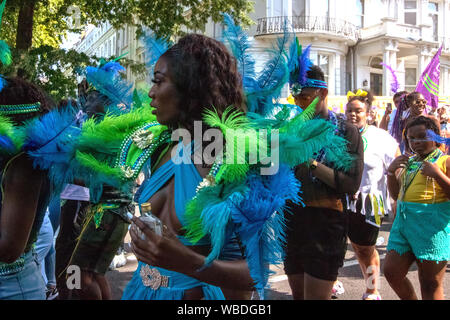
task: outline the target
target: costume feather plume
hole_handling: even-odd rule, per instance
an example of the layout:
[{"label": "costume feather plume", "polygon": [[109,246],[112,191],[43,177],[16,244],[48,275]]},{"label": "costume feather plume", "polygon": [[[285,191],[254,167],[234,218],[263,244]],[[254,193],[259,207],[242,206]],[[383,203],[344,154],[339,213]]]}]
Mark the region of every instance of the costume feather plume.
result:
[{"label": "costume feather plume", "polygon": [[224,158],[223,163],[216,177],[217,182],[223,180],[229,182],[233,182],[242,181],[249,169],[249,161],[250,157],[249,152],[252,150],[257,150],[257,136],[254,140],[249,136],[253,131],[249,131],[250,127],[247,117],[241,112],[229,107],[223,113],[221,117],[215,111],[209,110],[205,111],[203,117],[205,123],[212,127],[220,128],[226,140],[226,149],[223,155]]},{"label": "costume feather plume", "polygon": [[70,106],[62,110],[54,110],[37,119],[34,119],[24,124],[23,131],[26,137],[24,143],[23,149],[33,160],[33,165],[43,170],[48,170],[53,192],[55,194],[61,191],[65,183],[68,183],[67,178],[70,165],[75,155],[75,148],[77,139],[81,132],[77,124],[78,118],[81,114],[75,114],[74,109]]},{"label": "costume feather plume", "polygon": [[153,74],[153,70],[154,66],[158,60],[169,48],[172,44],[168,38],[161,38],[157,37],[154,33],[151,32],[144,34],[141,38],[144,43],[145,62],[150,74]]},{"label": "costume feather plume", "polygon": [[255,89],[246,91],[248,111],[257,113],[264,116],[271,115],[274,109],[273,100],[277,100],[280,96],[282,89],[289,78],[289,72],[285,49],[289,44],[291,40],[291,34],[288,30],[286,22],[285,24],[283,36],[278,38],[276,42],[276,46],[268,51],[269,57],[270,57],[263,69],[258,75],[256,80]]},{"label": "costume feather plume", "polygon": [[394,94],[397,92],[398,92],[400,86],[399,83],[396,73],[396,72],[391,66],[383,62],[379,64],[383,66],[390,71],[392,77],[391,84],[391,90]]},{"label": "costume feather plume", "polygon": [[13,139],[14,139],[15,133],[14,126],[10,119],[6,117],[0,115],[0,154],[7,155],[11,155],[15,153],[20,147],[16,145]]},{"label": "costume feather plume", "polygon": [[223,34],[224,40],[229,44],[231,51],[236,59],[238,64],[238,69],[241,75],[243,82],[243,87],[246,92],[255,90],[256,83],[255,60],[249,51],[251,44],[247,34],[243,31],[241,27],[235,24],[232,17],[228,14],[224,14],[224,24],[225,26]]},{"label": "costume feather plume", "polygon": [[296,83],[303,85],[306,83],[307,77],[307,73],[311,67],[312,63],[309,57],[311,48],[311,45],[307,46],[303,51],[303,47],[299,43],[297,36],[292,43],[289,50],[289,55],[288,59],[289,63],[290,77],[289,81],[291,86]]},{"label": "costume feather plume", "polygon": [[[90,66],[86,68],[86,78],[89,84],[102,94],[110,99],[112,106],[123,106],[122,110],[115,110],[121,113],[131,110],[133,99],[132,84],[121,78],[119,72],[125,70],[116,62],[109,62],[104,66],[100,68]],[[106,66],[106,69],[103,68]]]},{"label": "costume feather plume", "polygon": [[431,130],[427,130],[427,137],[431,140],[438,143],[443,144],[447,145],[445,146],[450,146],[450,138],[446,138],[441,136],[437,134],[433,131]]},{"label": "costume feather plume", "polygon": [[236,231],[245,248],[247,262],[250,270],[250,274],[255,282],[255,286],[260,293],[260,296],[263,297],[262,293],[267,284],[268,278],[271,272],[268,267],[271,264],[278,264],[283,263],[285,234],[284,230],[285,224],[283,212],[288,199],[298,204],[302,201],[299,196],[300,184],[291,169],[283,164],[275,175],[262,176],[256,172],[250,174],[247,180],[247,185],[249,189],[240,203],[236,203],[232,216],[233,223],[236,227]]}]

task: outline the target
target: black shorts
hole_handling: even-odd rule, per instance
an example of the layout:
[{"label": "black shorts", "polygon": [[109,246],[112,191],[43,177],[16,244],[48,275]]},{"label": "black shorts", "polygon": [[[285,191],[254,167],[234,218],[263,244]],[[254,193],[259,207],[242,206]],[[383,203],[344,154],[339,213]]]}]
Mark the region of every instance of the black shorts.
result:
[{"label": "black shorts", "polygon": [[349,223],[348,228],[348,236],[351,241],[356,244],[362,246],[374,246],[377,240],[379,232],[379,227],[375,226],[371,224],[366,221],[366,216],[362,214],[348,211],[348,219]]},{"label": "black shorts", "polygon": [[347,232],[348,222],[346,213],[330,209],[324,208],[293,206],[289,206],[290,213],[286,213],[287,225],[287,234],[286,255],[284,263],[285,274],[290,275],[306,273],[316,278],[328,281],[336,281],[339,268],[342,267],[347,247]]}]

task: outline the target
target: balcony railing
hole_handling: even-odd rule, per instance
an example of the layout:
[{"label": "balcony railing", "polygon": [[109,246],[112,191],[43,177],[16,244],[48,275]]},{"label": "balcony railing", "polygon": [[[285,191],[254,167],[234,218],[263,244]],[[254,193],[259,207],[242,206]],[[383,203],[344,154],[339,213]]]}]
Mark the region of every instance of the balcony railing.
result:
[{"label": "balcony railing", "polygon": [[359,29],[353,24],[344,20],[334,18],[315,16],[279,16],[277,17],[266,17],[258,19],[258,23],[256,35],[261,35],[282,33],[286,24],[285,21],[287,21],[287,26],[289,31],[298,32],[306,32],[329,33],[337,36],[341,36],[356,41],[359,39],[360,35]]}]

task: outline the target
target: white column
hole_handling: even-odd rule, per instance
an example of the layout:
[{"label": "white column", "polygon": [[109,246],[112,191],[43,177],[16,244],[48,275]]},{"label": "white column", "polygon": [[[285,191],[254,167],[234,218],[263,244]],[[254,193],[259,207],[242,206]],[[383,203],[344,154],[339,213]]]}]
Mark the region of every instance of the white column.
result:
[{"label": "white column", "polygon": [[[383,67],[383,81],[382,79],[383,86],[382,91],[382,95],[385,96],[389,95],[390,91],[389,70],[388,72],[387,68]],[[388,65],[390,65],[390,52],[386,47],[383,53],[383,62]]]},{"label": "white column", "polygon": [[[383,62],[392,67],[396,71],[397,63],[397,52],[398,42],[394,40],[386,40],[384,44],[383,53]],[[390,72],[387,68],[383,68],[383,88],[382,93],[385,97],[391,95],[391,82],[392,76]]]},{"label": "white column", "polygon": [[338,53],[336,53],[334,58],[335,62],[335,66],[334,70],[335,70],[334,74],[335,80],[335,95],[340,95],[341,93],[341,71],[342,73],[341,66],[341,55]]},{"label": "white column", "polygon": [[329,81],[328,86],[329,94],[332,95],[336,95],[336,84],[335,80],[336,74],[336,70],[335,65],[336,67],[336,62],[335,55],[331,55],[330,53],[329,58]]}]

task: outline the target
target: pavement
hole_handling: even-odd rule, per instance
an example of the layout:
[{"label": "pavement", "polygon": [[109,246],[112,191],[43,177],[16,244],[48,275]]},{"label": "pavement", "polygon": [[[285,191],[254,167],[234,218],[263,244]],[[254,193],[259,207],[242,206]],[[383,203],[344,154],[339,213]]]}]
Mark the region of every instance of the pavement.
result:
[{"label": "pavement", "polygon": [[[338,280],[343,283],[345,290],[344,294],[338,295],[338,300],[360,300],[365,289],[364,282],[359,265],[354,252],[349,242],[343,267],[339,271],[339,275]],[[132,253],[126,253],[127,264],[115,270],[108,271],[106,275],[111,285],[113,299],[118,300],[121,298],[123,291],[137,267],[137,261],[135,257]],[[380,256],[381,266],[381,270],[379,290],[383,300],[397,300],[399,299],[395,293],[390,287],[384,276],[383,270],[389,233],[392,223],[392,216],[388,216],[384,221],[380,229],[379,240],[384,243],[376,246]],[[271,300],[292,300],[292,294],[285,274],[284,273],[282,266],[271,266],[271,269],[276,273],[269,278],[270,288],[266,293],[266,299]],[[418,277],[417,267],[414,263],[410,269],[408,276],[414,287],[419,298],[420,296],[420,287]],[[444,292],[447,300],[450,298],[450,263],[447,268],[444,280]],[[128,235],[124,241],[129,241]]]}]

